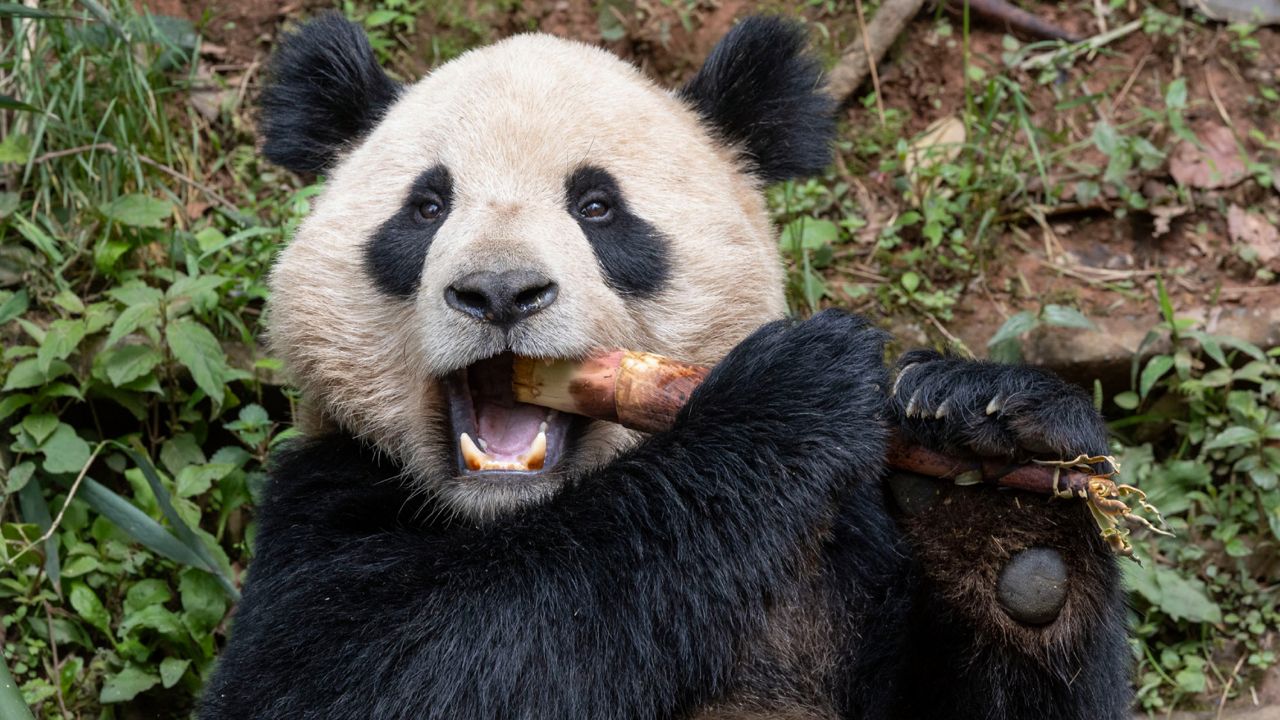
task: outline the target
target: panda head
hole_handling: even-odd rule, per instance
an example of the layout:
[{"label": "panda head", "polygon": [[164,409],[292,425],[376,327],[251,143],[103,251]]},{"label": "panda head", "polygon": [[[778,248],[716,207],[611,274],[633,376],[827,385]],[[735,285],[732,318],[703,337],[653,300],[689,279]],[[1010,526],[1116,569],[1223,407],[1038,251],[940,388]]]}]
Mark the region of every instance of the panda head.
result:
[{"label": "panda head", "polygon": [[819,63],[805,54],[804,31],[782,19],[754,18],[741,23],[723,39],[691,82],[678,91],[663,90],[623,61],[597,48],[544,35],[521,35],[463,55],[410,86],[398,85],[379,68],[361,29],[330,13],[285,36],[270,65],[260,121],[265,157],[293,171],[327,173],[326,187],[273,270],[269,337],[300,385],[312,418],[363,439],[403,468],[407,478],[460,514],[481,519],[546,498],[573,473],[606,462],[637,439],[626,429],[510,402],[511,356],[575,358],[612,347],[644,350],[712,364],[759,325],[784,314],[783,270],[761,190],[769,182],[818,172],[829,162],[834,104],[822,93]]}]

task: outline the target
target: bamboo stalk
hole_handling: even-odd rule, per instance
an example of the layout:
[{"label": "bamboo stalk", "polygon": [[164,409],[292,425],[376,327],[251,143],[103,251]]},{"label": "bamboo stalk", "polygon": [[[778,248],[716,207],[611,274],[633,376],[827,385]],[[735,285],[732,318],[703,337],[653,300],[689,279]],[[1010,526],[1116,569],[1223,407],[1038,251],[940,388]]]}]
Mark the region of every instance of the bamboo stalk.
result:
[{"label": "bamboo stalk", "polygon": [[[709,368],[647,353],[619,350],[603,353],[579,362],[518,357],[514,360],[513,389],[515,400],[619,424],[643,432],[660,432],[670,428],[683,405],[709,372]],[[953,457],[921,446],[908,444],[895,436],[890,441],[887,456],[888,465],[899,470],[959,482],[983,482],[1011,488],[1047,494],[1070,493],[1077,496],[1085,494],[1091,475],[1079,470],[1039,464],[1011,464],[993,459]]]}]

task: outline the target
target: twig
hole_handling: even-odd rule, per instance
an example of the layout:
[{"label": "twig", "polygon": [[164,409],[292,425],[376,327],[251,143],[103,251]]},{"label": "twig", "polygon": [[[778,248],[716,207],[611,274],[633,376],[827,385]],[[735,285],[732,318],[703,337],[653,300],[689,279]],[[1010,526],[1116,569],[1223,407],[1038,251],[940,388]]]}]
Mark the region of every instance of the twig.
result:
[{"label": "twig", "polygon": [[71,502],[74,498],[88,471],[107,442],[103,441],[96,446],[74,481],[59,511],[46,531],[37,539],[28,543],[9,559],[6,564],[11,566],[20,557],[42,543],[50,539],[60,524]]},{"label": "twig", "polygon": [[71,717],[66,706],[62,688],[62,683],[58,680],[62,663],[59,658],[58,649],[52,619],[52,609],[47,599],[43,599],[42,603],[46,616],[46,624],[49,637],[49,644],[53,666],[52,678],[58,704],[63,717]]},{"label": "twig", "polygon": [[1243,664],[1247,656],[1247,653],[1241,655],[1226,682],[1218,704],[1218,709],[1214,720],[1222,720],[1223,714],[1225,710],[1225,704],[1228,698],[1229,693],[1233,685],[1236,676]]},{"label": "twig", "polygon": [[1217,110],[1225,125],[1229,128],[1234,128],[1234,124],[1223,103],[1216,89],[1216,87],[1208,68],[1207,62],[1203,67],[1206,85],[1211,98]]},{"label": "twig", "polygon": [[[873,85],[879,119],[882,127],[887,125],[886,117],[878,75],[877,63],[873,62],[868,65]],[[868,34],[862,0],[855,0],[856,8],[864,50],[869,58],[872,52]]]},{"label": "twig", "polygon": [[[847,103],[869,73],[871,66],[880,61],[912,18],[916,15],[924,4],[924,0],[885,0],[863,33],[863,42],[853,43],[843,51],[841,57],[827,77],[827,91],[841,104]],[[869,43],[869,49],[864,43]]]},{"label": "twig", "polygon": [[1136,20],[1112,30],[1092,37],[1079,43],[1026,58],[1017,66],[1022,70],[1030,70],[1050,66],[1062,58],[1083,53],[1091,53],[1119,39],[1139,30],[1142,26],[1142,20]]},{"label": "twig", "polygon": [[[159,162],[137,152],[132,155],[140,162],[156,169],[179,181],[187,184],[199,190],[225,209],[233,213],[239,213],[238,208],[215,190],[207,185],[189,176],[185,175],[168,165]],[[36,157],[32,161],[32,165],[40,164],[48,161],[81,153],[99,151],[115,154],[124,154],[114,143],[102,142],[55,151],[48,152]]]},{"label": "twig", "polygon": [[1111,103],[1110,108],[1110,114],[1114,116],[1117,110],[1131,89],[1141,71],[1152,57],[1152,53],[1148,52],[1141,59],[1130,75],[1120,92]]},{"label": "twig", "polygon": [[988,20],[1004,24],[1010,28],[1034,37],[1052,40],[1060,40],[1071,43],[1081,42],[1081,38],[1055,24],[1030,13],[1004,0],[967,0],[968,6],[973,13]]}]

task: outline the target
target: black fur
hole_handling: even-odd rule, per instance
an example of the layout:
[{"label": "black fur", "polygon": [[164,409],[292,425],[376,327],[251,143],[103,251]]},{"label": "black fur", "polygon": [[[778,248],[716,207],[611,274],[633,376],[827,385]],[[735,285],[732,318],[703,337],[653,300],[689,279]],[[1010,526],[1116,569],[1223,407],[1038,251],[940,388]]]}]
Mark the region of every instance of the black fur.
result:
[{"label": "black fur", "polygon": [[[886,432],[884,335],[859,318],[829,311],[795,326],[775,322],[756,332],[719,364],[681,412],[675,427],[568,485],[547,503],[484,526],[451,519],[396,480],[399,472],[351,438],[331,437],[306,441],[277,456],[259,520],[256,555],[230,641],[202,698],[201,718],[676,718],[728,697],[785,698],[795,672],[782,655],[763,654],[776,604],[808,591],[828,621],[836,663],[818,679],[818,690],[841,717],[904,720],[926,717],[1059,720],[1121,719],[1128,696],[1121,589],[1114,579],[1093,590],[1112,614],[1093,618],[1075,643],[1042,655],[1021,650],[992,628],[979,627],[927,581],[890,518],[879,482]],[[962,395],[987,393],[981,373],[951,386]],[[962,437],[955,428],[932,437]]]},{"label": "black fur", "polygon": [[263,138],[263,153],[272,162],[299,173],[319,173],[329,168],[343,149],[372,129],[399,95],[402,88],[379,67],[363,30],[335,11],[317,15],[294,31],[283,35],[268,67],[267,82],[261,96],[260,132]]},{"label": "black fur", "polygon": [[[615,179],[604,169],[592,165],[579,168],[566,178],[565,185],[568,212],[576,219],[590,243],[610,287],[620,294],[643,298],[654,296],[666,283],[669,273],[669,263],[666,240],[653,226],[631,211]],[[585,219],[580,212],[583,203],[590,200],[606,202],[611,208],[609,217],[601,219]]]},{"label": "black fur", "polygon": [[817,551],[824,533],[836,520],[836,498],[850,487],[857,498],[841,530],[851,543],[837,552],[849,564],[837,574],[848,586],[874,589],[847,599],[848,614],[866,616],[874,606],[882,577],[894,577],[893,535],[876,488],[884,452],[882,334],[859,318],[828,311],[794,328],[778,322],[762,328],[728,356],[692,396],[674,428],[566,487],[547,503],[490,525],[450,523],[411,503],[411,492],[395,482],[396,468],[378,465],[355,441],[325,438],[298,446],[277,460],[259,520],[255,559],[229,644],[203,696],[202,718],[673,718],[732,690],[737,662],[755,643],[772,602],[798,581],[802,558]]},{"label": "black fur", "polygon": [[[381,225],[363,249],[365,269],[380,290],[392,296],[406,299],[413,296],[420,285],[425,259],[435,234],[447,218],[453,199],[453,181],[448,169],[442,166],[434,166],[421,174],[414,182],[401,208]],[[438,203],[443,209],[443,215],[434,219],[424,218],[422,211],[423,203]]]},{"label": "black fur", "polygon": [[835,102],[823,91],[820,61],[806,53],[807,35],[802,25],[774,17],[757,16],[745,19],[719,42],[695,77],[679,93],[692,105],[721,140],[736,147],[752,172],[766,183],[818,174],[830,163],[835,127]]}]

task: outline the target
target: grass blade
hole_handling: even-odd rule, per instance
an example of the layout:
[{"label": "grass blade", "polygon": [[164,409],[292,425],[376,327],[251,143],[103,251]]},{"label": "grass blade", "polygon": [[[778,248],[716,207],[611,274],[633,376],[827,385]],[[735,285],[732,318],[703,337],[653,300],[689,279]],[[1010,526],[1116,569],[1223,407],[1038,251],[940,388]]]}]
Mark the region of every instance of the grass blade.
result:
[{"label": "grass blade", "polygon": [[194,565],[214,575],[231,598],[238,601],[239,594],[234,585],[201,540],[179,515],[173,506],[168,492],[161,482],[158,474],[148,458],[136,448],[119,443],[114,444],[121,447],[143,474],[152,490],[163,513],[173,527],[178,539],[200,558],[200,563]]},{"label": "grass blade", "polygon": [[76,17],[72,15],[54,13],[34,7],[29,7],[19,3],[4,2],[0,4],[0,17],[17,17],[33,19],[73,19]]},{"label": "grass blade", "polygon": [[6,662],[0,657],[0,717],[10,720],[33,720],[33,717],[22,696],[21,692],[9,671]]},{"label": "grass blade", "polygon": [[[52,520],[48,506],[42,494],[39,484],[33,479],[19,491],[19,502],[22,516],[24,520],[35,523],[39,526],[42,533],[47,533],[52,524]],[[61,596],[60,575],[60,560],[58,554],[58,541],[56,535],[44,540],[45,562],[45,571],[56,591]]]},{"label": "grass blade", "polygon": [[130,502],[90,478],[85,478],[78,497],[86,502],[93,510],[106,517],[144,546],[156,553],[176,562],[206,570],[203,559],[157,522]]},{"label": "grass blade", "polygon": [[4,94],[0,94],[0,109],[5,110],[9,110],[31,112],[40,112],[38,108],[27,103],[18,100],[10,95]]}]

